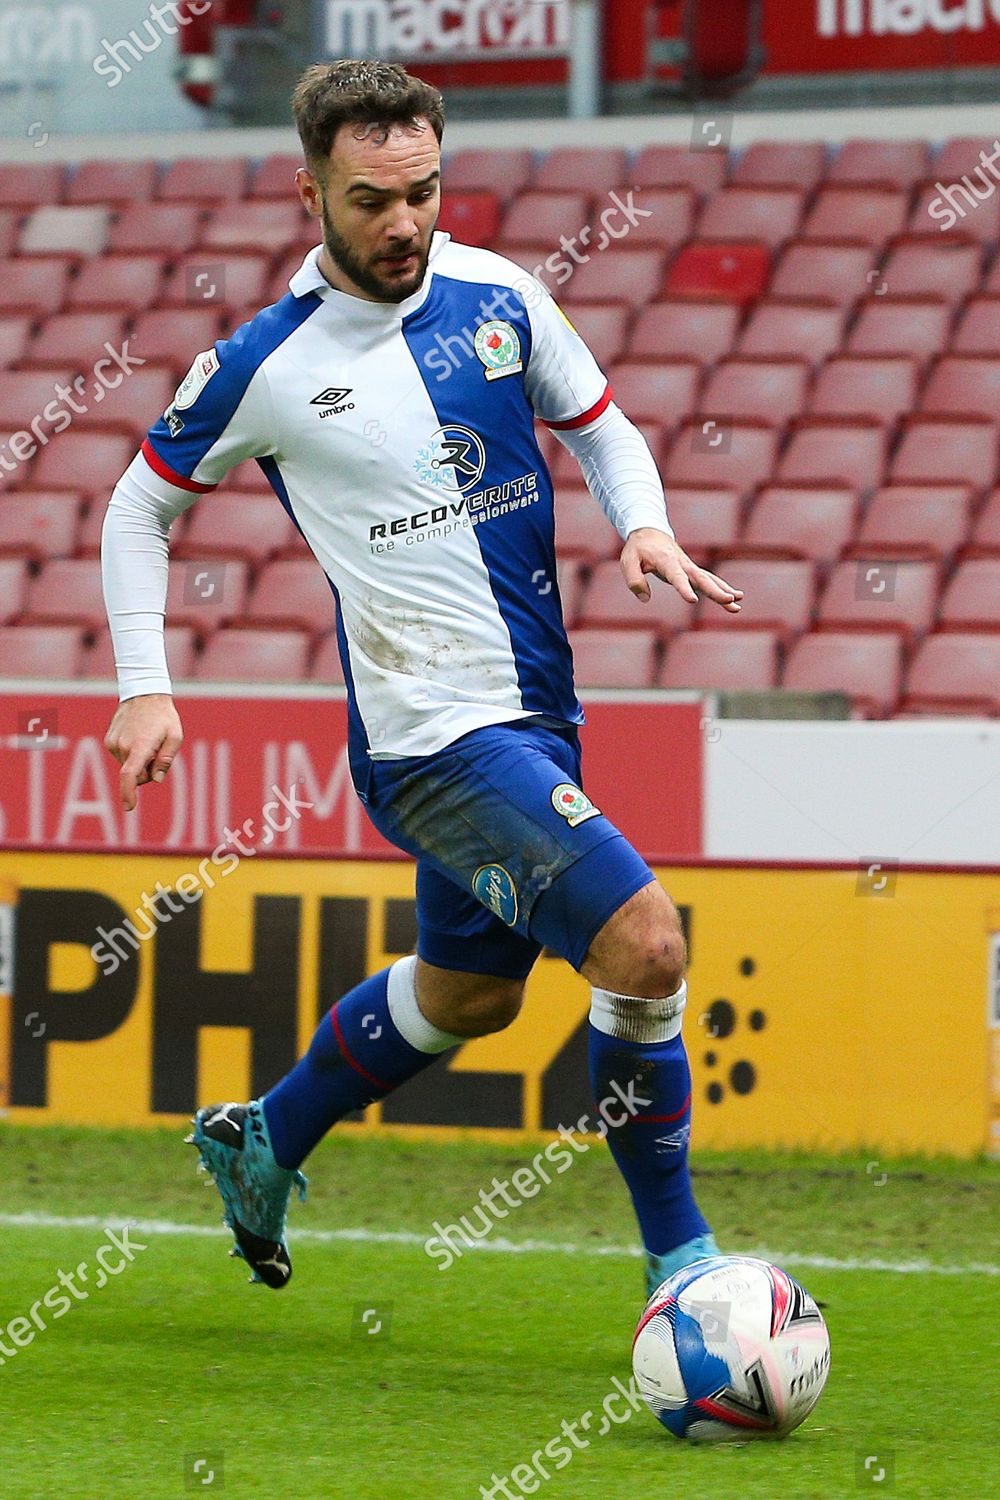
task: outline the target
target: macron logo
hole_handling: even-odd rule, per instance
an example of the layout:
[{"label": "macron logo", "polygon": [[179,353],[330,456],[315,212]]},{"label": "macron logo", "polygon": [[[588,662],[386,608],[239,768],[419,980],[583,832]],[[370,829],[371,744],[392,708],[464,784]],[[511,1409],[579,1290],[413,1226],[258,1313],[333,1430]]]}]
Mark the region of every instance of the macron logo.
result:
[{"label": "macron logo", "polygon": [[321,418],[338,414],[344,411],[354,409],[354,403],[346,400],[352,393],[352,388],[334,388],[330,387],[323,390],[311,400],[310,404],[326,408],[318,413]]}]

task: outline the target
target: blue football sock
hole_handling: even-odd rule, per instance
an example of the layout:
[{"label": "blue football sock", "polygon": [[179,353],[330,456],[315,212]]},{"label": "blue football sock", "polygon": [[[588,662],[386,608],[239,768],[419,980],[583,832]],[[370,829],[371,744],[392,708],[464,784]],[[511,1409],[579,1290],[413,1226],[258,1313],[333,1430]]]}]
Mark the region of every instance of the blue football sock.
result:
[{"label": "blue football sock", "polygon": [[363,981],[342,998],[321,1022],[304,1057],[262,1100],[274,1155],[280,1167],[297,1168],[336,1121],[382,1097],[432,1063],[440,1053],[464,1040],[441,1031],[425,1019],[417,1004],[414,982],[416,956],[410,955]]},{"label": "blue football sock", "polygon": [[636,1113],[618,1108],[625,1121],[607,1131],[608,1145],[630,1191],[646,1251],[660,1255],[709,1230],[692,1193],[688,1161],[691,1109],[691,1074],[680,1029],[686,997],[685,982],[674,996],[652,1000],[634,999],[594,988],[591,1015],[589,1056],[592,1089],[596,1103],[627,1095],[630,1083],[634,1085],[632,1097],[641,1103]]}]

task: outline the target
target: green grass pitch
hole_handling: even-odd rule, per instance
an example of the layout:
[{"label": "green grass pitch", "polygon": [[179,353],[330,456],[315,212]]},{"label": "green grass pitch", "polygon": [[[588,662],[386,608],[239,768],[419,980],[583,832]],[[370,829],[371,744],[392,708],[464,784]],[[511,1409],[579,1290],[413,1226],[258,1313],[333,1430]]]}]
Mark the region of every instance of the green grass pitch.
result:
[{"label": "green grass pitch", "polygon": [[[432,1226],[470,1211],[481,1188],[531,1159],[532,1147],[470,1143],[436,1145],[335,1135],[310,1160],[310,1201],[293,1207],[295,1279],[282,1294],[247,1285],[243,1264],[227,1259],[223,1234],[176,1232],[170,1226],[218,1226],[218,1199],[199,1185],[193,1152],[173,1133],[0,1128],[4,1188],[0,1339],[11,1349],[10,1323],[22,1342],[0,1367],[0,1495],[15,1500],[167,1500],[198,1492],[245,1500],[474,1500],[559,1436],[561,1423],[593,1410],[592,1437],[546,1479],[525,1468],[508,1492],[606,1500],[836,1500],[861,1493],[976,1500],[999,1494],[1000,1284],[1000,1166],[755,1154],[696,1157],[697,1191],[724,1248],[780,1257],[824,1304],[833,1346],[830,1378],[816,1411],[788,1441],[713,1448],[678,1444],[643,1409],[601,1435],[597,1419],[614,1377],[628,1384],[630,1335],[644,1299],[630,1211],[607,1152],[596,1148],[514,1212],[494,1235],[536,1250],[469,1252],[443,1273],[421,1247]],[[133,1260],[99,1287],[95,1257],[107,1226],[135,1218]],[[87,1291],[56,1320],[41,1302],[38,1329],[29,1310],[81,1262],[88,1267]],[[355,1238],[323,1236],[344,1228],[364,1232]]]}]

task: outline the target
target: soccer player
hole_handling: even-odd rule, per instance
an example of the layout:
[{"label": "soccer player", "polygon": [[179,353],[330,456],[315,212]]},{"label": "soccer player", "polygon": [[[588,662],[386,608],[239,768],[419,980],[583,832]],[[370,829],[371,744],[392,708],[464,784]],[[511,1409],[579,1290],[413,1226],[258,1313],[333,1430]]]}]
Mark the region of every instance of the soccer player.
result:
[{"label": "soccer player", "polygon": [[298,1065],[260,1100],[199,1109],[192,1137],[220,1192],[236,1244],[256,1280],[281,1288],[291,1276],[285,1213],[303,1161],[337,1120],[383,1097],[458,1043],[508,1027],[520,1009],[526,977],[545,944],[591,982],[590,1076],[597,1102],[632,1088],[636,1107],[607,1138],[633,1199],[647,1255],[649,1286],[717,1247],[692,1194],[688,1165],[691,1080],[681,1029],[686,1000],[685,943],[676,909],[646,863],[582,791],[578,726],[582,721],[556,582],[551,482],[534,435],[537,417],[576,455],[591,492],[621,534],[623,586],[648,601],[652,574],[693,604],[700,595],[736,614],[743,593],[689,559],[672,535],[658,472],[643,437],[619,409],[597,362],[541,284],[507,259],[437,233],[443,105],[438,90],[383,61],[342,61],[308,68],[292,101],[306,161],[295,178],[300,198],[323,232],[281,299],[196,358],[174,399],[115,488],[103,533],[103,574],[122,697],[105,742],[120,764],[123,805],[134,809],[139,785],[163,780],[182,742],[163,647],[169,524],[240,461],[254,457],[330,581],[349,704],[349,759],[355,787],[377,829],[416,859],[418,950],[366,979],[333,1006]]}]

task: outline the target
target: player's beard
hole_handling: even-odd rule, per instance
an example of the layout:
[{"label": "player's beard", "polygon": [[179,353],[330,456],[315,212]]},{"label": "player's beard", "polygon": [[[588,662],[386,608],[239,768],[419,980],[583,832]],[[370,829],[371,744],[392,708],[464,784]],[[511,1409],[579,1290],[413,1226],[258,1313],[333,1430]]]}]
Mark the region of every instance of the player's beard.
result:
[{"label": "player's beard", "polygon": [[322,220],[325,250],[332,260],[360,289],[379,301],[400,302],[415,293],[422,285],[426,272],[433,229],[425,247],[416,242],[410,249],[417,257],[417,266],[406,278],[390,280],[379,275],[377,269],[381,259],[363,260],[355,252],[348,241],[341,236],[333,226],[325,200],[322,204]]}]

